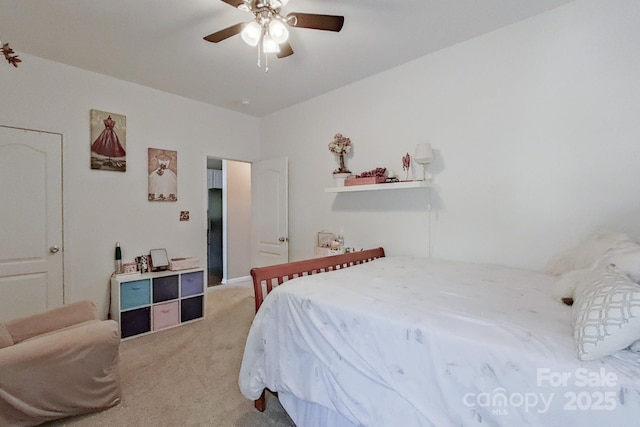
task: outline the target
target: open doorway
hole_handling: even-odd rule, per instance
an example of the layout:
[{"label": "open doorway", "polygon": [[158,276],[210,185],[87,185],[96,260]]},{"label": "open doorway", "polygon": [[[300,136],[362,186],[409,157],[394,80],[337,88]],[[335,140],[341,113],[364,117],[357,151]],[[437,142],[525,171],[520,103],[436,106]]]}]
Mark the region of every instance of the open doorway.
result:
[{"label": "open doorway", "polygon": [[251,237],[251,163],[217,158],[207,156],[207,257],[208,286],[212,286],[249,280]]},{"label": "open doorway", "polygon": [[223,243],[224,226],[223,215],[224,211],[223,200],[223,162],[221,159],[207,158],[207,192],[208,196],[207,211],[207,244],[208,286],[214,286],[222,284],[224,276]]}]

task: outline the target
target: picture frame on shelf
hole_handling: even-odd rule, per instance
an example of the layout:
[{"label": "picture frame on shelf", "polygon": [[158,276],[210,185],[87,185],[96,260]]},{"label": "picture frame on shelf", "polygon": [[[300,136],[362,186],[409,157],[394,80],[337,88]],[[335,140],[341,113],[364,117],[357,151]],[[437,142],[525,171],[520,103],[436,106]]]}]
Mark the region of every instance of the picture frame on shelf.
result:
[{"label": "picture frame on shelf", "polygon": [[167,270],[169,265],[169,261],[166,250],[165,248],[159,248],[157,249],[151,249],[149,256],[149,261],[151,269],[154,272],[159,271],[163,271]]}]

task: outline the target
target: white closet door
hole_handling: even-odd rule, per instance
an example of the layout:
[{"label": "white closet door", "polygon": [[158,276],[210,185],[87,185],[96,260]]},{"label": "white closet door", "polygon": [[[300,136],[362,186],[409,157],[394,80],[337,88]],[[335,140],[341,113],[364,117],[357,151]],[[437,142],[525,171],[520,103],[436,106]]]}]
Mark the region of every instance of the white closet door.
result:
[{"label": "white closet door", "polygon": [[0,126],[0,217],[0,321],[34,314],[63,304],[62,191],[62,140],[61,135]]}]

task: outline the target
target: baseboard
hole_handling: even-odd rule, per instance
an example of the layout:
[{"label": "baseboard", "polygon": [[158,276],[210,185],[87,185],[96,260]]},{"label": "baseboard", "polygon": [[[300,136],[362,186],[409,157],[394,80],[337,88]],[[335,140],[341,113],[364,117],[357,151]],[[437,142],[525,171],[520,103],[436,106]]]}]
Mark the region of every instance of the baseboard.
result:
[{"label": "baseboard", "polygon": [[[252,287],[252,280],[251,276],[245,276],[243,277],[234,278],[232,279],[222,280],[221,285],[224,286],[235,286],[248,287]],[[211,286],[206,290],[210,291],[219,287],[217,286]]]}]

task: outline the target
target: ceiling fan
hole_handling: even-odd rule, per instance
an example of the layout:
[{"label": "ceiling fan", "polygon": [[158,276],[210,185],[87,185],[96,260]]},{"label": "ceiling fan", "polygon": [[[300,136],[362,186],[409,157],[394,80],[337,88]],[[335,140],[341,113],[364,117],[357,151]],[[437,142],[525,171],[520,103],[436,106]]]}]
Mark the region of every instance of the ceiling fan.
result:
[{"label": "ceiling fan", "polygon": [[[239,23],[223,29],[204,37],[206,41],[217,43],[235,35],[240,34],[243,40],[250,46],[258,46],[258,66],[260,66],[260,59],[263,54],[266,58],[266,53],[275,53],[279,59],[291,56],[294,52],[288,41],[289,32],[288,27],[297,28],[303,28],[339,32],[344,24],[344,16],[292,12],[283,17],[281,10],[290,0],[220,0],[241,10],[251,12],[255,17],[253,21],[245,23]],[[269,71],[267,66],[264,71]]]}]

